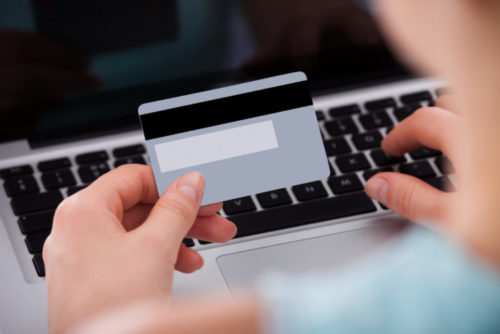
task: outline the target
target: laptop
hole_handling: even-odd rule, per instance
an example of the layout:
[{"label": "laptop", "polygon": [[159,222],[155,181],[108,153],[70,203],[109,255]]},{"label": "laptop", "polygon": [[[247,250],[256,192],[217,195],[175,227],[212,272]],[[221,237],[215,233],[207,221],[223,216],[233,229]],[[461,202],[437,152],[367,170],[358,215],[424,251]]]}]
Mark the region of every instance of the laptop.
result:
[{"label": "laptop", "polygon": [[325,179],[225,201],[221,213],[240,227],[235,239],[225,244],[208,243],[202,240],[185,239],[184,244],[200,252],[206,261],[204,267],[193,275],[175,273],[174,295],[180,297],[208,290],[235,296],[239,289],[251,288],[263,274],[271,270],[293,274],[306,271],[339,270],[391,243],[407,225],[405,221],[363,193],[365,180],[379,171],[392,170],[414,175],[440,189],[455,180],[442,169],[446,159],[438,151],[422,148],[399,157],[388,157],[380,148],[380,142],[394,126],[422,106],[432,105],[444,83],[436,79],[417,77],[407,70],[389,50],[374,21],[374,10],[364,1],[269,1],[139,1],[31,1],[20,7],[18,1],[8,0],[0,3],[0,36],[3,54],[11,55],[11,61],[1,64],[0,79],[3,89],[0,95],[0,299],[0,333],[46,333],[47,300],[44,265],[41,255],[44,241],[50,232],[54,210],[63,199],[78,191],[111,169],[126,163],[149,164],[136,108],[143,103],[297,71],[307,74],[321,133],[330,165],[331,175]]}]

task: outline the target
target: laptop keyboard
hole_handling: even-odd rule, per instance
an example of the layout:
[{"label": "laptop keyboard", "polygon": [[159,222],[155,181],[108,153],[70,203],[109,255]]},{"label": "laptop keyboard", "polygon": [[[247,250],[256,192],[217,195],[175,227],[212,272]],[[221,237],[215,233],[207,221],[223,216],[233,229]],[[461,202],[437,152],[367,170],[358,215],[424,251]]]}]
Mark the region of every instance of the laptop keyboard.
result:
[{"label": "laptop keyboard", "polygon": [[[400,96],[398,103],[393,97],[364,102],[364,112],[360,103],[316,111],[326,150],[330,162],[331,176],[327,179],[227,201],[223,203],[223,211],[238,227],[237,238],[329,220],[359,215],[388,209],[382,206],[378,210],[375,202],[364,194],[364,182],[376,173],[386,171],[397,171],[415,176],[440,189],[451,189],[451,185],[446,175],[454,169],[445,170],[450,162],[438,151],[427,148],[421,148],[401,157],[391,157],[380,149],[380,143],[394,125],[410,115],[419,107],[433,104],[433,96],[428,90]],[[46,276],[41,254],[45,240],[50,232],[55,209],[64,198],[73,194],[113,168],[129,163],[146,164],[144,144],[114,148],[110,153],[104,150],[84,153],[76,156],[73,163],[69,157],[39,162],[36,166],[27,165],[17,166],[0,170],[0,178],[4,179],[4,190],[11,199],[11,207],[17,217],[20,231],[25,237],[27,249],[33,256],[33,263],[39,276]],[[195,241],[185,238],[184,243],[189,247],[195,246]],[[199,244],[204,245],[210,243],[199,240]]]}]

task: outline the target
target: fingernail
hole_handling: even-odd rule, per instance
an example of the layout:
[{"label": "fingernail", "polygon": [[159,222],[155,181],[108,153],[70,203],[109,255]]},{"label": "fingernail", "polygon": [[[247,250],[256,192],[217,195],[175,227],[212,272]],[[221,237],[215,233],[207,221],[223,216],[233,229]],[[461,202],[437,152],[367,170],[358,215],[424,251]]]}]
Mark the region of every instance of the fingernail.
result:
[{"label": "fingernail", "polygon": [[366,190],[368,194],[381,203],[385,205],[387,204],[387,196],[388,184],[386,180],[381,177],[374,177],[370,179],[369,179],[367,183],[366,184]]},{"label": "fingernail", "polygon": [[203,181],[203,176],[198,172],[191,172],[183,176],[182,176],[177,185],[178,190],[188,197],[196,203],[200,200],[201,194],[201,184]]}]

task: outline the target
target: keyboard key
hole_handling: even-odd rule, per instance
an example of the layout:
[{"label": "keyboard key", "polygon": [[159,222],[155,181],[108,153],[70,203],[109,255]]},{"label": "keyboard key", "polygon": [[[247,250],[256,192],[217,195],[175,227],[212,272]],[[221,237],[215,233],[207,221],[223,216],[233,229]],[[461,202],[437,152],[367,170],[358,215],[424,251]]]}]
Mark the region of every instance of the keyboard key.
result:
[{"label": "keyboard key", "polygon": [[345,118],[342,118],[326,122],[325,123],[325,127],[330,135],[331,136],[333,137],[341,135],[353,133],[357,133],[358,129],[352,119],[348,117],[343,117]]},{"label": "keyboard key", "polygon": [[409,104],[424,101],[431,101],[434,99],[429,91],[420,91],[422,92],[418,92],[410,94],[403,95],[399,98],[403,104]]},{"label": "keyboard key", "polygon": [[145,153],[145,149],[144,145],[140,144],[139,144],[128,146],[116,148],[112,152],[115,157],[122,157],[136,155],[140,155]]},{"label": "keyboard key", "polygon": [[45,277],[45,268],[42,255],[41,253],[38,253],[33,256],[33,263],[35,267],[37,274],[40,277]]},{"label": "keyboard key", "polygon": [[245,212],[254,211],[256,210],[256,207],[251,197],[249,196],[245,196],[247,197],[243,197],[226,201],[223,204],[223,208],[226,215],[231,215]]},{"label": "keyboard key", "polygon": [[194,242],[193,240],[188,238],[184,238],[183,241],[184,244],[188,247],[192,247],[194,246]]},{"label": "keyboard key", "polygon": [[231,219],[238,227],[236,238],[261,233],[299,226],[312,223],[356,215],[375,211],[376,209],[371,200],[363,193],[354,193],[352,194],[305,202],[300,204],[270,209],[231,217]]},{"label": "keyboard key", "polygon": [[127,164],[141,164],[146,165],[146,163],[145,159],[141,156],[133,156],[122,159],[120,159],[116,160],[114,164],[115,168],[122,165]]},{"label": "keyboard key", "polygon": [[206,241],[202,240],[198,240],[198,242],[202,245],[211,244],[211,242]]},{"label": "keyboard key", "polygon": [[434,187],[442,191],[450,192],[454,191],[454,187],[453,186],[447,177],[443,176],[440,177],[426,178],[422,180]]},{"label": "keyboard key", "polygon": [[294,186],[293,185],[292,190],[296,197],[300,201],[305,201],[319,198],[323,197],[327,197],[327,193],[324,187],[320,181],[313,182]]},{"label": "keyboard key", "polygon": [[98,152],[93,152],[82,154],[76,156],[76,162],[80,165],[92,163],[97,162],[105,161],[109,159],[109,157],[106,151],[96,151]]},{"label": "keyboard key", "polygon": [[76,184],[76,180],[71,170],[67,169],[62,169],[54,171],[50,172],[47,172],[42,175],[41,179],[46,189],[55,189],[72,186]]},{"label": "keyboard key", "polygon": [[35,212],[53,209],[55,209],[63,199],[63,198],[59,190],[52,190],[47,192],[34,194],[24,195],[19,196],[14,198],[11,202],[12,209],[16,215],[20,215]]},{"label": "keyboard key", "polygon": [[323,112],[318,110],[317,112],[316,110],[316,117],[318,121],[322,121],[325,120],[325,116]]},{"label": "keyboard key", "polygon": [[403,121],[405,119],[415,112],[417,109],[421,108],[421,104],[411,104],[413,105],[408,105],[398,108],[397,107],[394,111],[394,115],[399,122]]},{"label": "keyboard key", "polygon": [[364,133],[360,134],[357,134],[352,136],[352,140],[354,144],[357,148],[359,150],[363,150],[376,147],[379,147],[382,140],[382,138],[381,134],[377,131],[373,131]]},{"label": "keyboard key", "polygon": [[398,157],[389,155],[381,149],[374,149],[370,154],[372,158],[377,166],[384,166],[396,164],[406,162],[406,158],[404,156],[400,156]]},{"label": "keyboard key", "polygon": [[263,208],[269,208],[282,205],[291,204],[292,200],[285,188],[281,188],[283,189],[279,189],[263,193],[258,194],[256,195],[259,202]]},{"label": "keyboard key", "polygon": [[67,196],[70,196],[79,191],[85,188],[86,188],[87,185],[80,185],[82,186],[77,186],[69,187],[67,191]]},{"label": "keyboard key", "polygon": [[386,99],[382,99],[368,102],[365,104],[365,108],[369,111],[372,111],[384,109],[396,107],[396,101],[392,98],[384,98]]},{"label": "keyboard key", "polygon": [[356,174],[352,173],[353,174],[348,174],[340,176],[330,178],[328,181],[330,187],[335,194],[341,194],[358,191],[362,191],[364,187]]},{"label": "keyboard key", "polygon": [[102,175],[106,173],[110,170],[106,162],[100,162],[102,163],[91,164],[82,166],[78,168],[78,173],[83,183],[90,183],[92,182]]},{"label": "keyboard key", "polygon": [[23,194],[35,193],[39,192],[39,187],[34,177],[32,176],[23,176],[25,177],[13,178],[8,178],[4,183],[4,188],[8,196],[11,197]]},{"label": "keyboard key", "polygon": [[359,106],[355,104],[351,105],[348,105],[329,109],[329,115],[334,118],[344,116],[361,113],[361,110]]},{"label": "keyboard key", "polygon": [[23,234],[29,234],[35,232],[46,230],[51,230],[55,211],[43,211],[45,212],[36,213],[29,215],[24,215],[18,218],[18,224],[20,229]]},{"label": "keyboard key", "polygon": [[70,160],[67,158],[58,158],[60,159],[56,159],[44,161],[38,163],[38,170],[43,172],[56,169],[61,169],[68,168],[72,165]]},{"label": "keyboard key", "polygon": [[366,181],[367,181],[373,176],[376,174],[383,172],[392,172],[393,170],[392,168],[388,167],[383,167],[385,168],[381,168],[370,170],[363,172],[363,176],[365,180]]},{"label": "keyboard key", "polygon": [[33,254],[37,253],[41,253],[43,249],[43,245],[45,241],[50,233],[49,231],[43,231],[36,233],[27,235],[25,239],[26,244],[30,253]]},{"label": "keyboard key", "polygon": [[440,151],[431,149],[426,147],[423,147],[410,152],[410,156],[415,160],[418,160],[434,156],[437,156],[441,154],[441,152]]},{"label": "keyboard key", "polygon": [[29,165],[21,165],[23,166],[18,166],[7,168],[0,170],[0,178],[5,179],[12,177],[16,177],[33,174],[33,168]]},{"label": "keyboard key", "polygon": [[392,126],[393,124],[392,120],[389,117],[386,111],[378,111],[368,114],[362,115],[359,119],[361,123],[365,129],[370,130],[377,128],[383,127]]},{"label": "keyboard key", "polygon": [[434,162],[442,174],[447,174],[454,173],[455,171],[454,167],[451,162],[447,157],[443,156],[438,156],[440,157],[435,158]]},{"label": "keyboard key", "polygon": [[337,157],[335,161],[340,170],[344,173],[352,172],[359,170],[368,169],[371,167],[368,161],[365,156],[361,153],[356,153],[358,154],[345,155]]},{"label": "keyboard key", "polygon": [[342,137],[338,137],[336,138],[335,138],[324,141],[325,151],[326,149],[327,156],[334,156],[351,152],[351,150],[346,140]]},{"label": "keyboard key", "polygon": [[417,162],[416,162],[400,165],[399,170],[402,173],[408,174],[419,178],[430,178],[436,176],[430,164],[426,161],[419,161]]}]

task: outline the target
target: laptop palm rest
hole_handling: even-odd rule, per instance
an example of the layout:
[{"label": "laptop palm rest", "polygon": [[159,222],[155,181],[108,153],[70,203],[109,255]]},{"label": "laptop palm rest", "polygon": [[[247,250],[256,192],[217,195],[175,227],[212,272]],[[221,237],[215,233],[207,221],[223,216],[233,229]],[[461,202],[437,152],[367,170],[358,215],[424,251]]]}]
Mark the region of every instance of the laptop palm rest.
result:
[{"label": "laptop palm rest", "polygon": [[296,274],[308,271],[337,270],[356,260],[369,255],[400,233],[404,226],[400,219],[398,223],[366,228],[287,243],[221,256],[216,260],[227,284],[232,292],[248,289],[254,287],[258,279],[267,272],[282,272],[286,274]]}]

